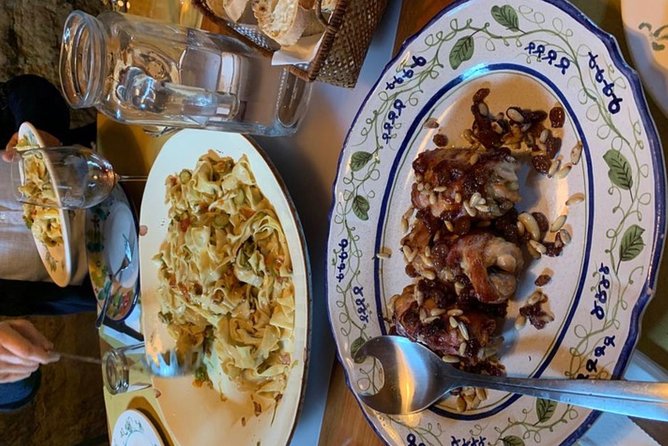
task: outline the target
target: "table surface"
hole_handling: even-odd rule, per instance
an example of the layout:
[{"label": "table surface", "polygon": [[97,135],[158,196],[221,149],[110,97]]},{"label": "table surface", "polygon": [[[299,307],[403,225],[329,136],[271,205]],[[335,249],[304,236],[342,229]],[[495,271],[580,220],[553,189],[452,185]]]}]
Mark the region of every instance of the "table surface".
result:
[{"label": "table surface", "polygon": [[[304,223],[306,236],[311,248],[312,265],[323,265],[321,249],[313,249],[314,245],[322,247],[326,239],[326,217],[332,181],[335,173],[339,150],[351,119],[319,106],[319,120],[329,119],[339,126],[328,135],[319,134],[307,121],[295,138],[257,138],[285,178]],[[341,446],[345,445],[366,446],[382,444],[365,419],[360,408],[346,385],[343,370],[339,363],[334,361],[319,438],[319,446]],[[102,118],[99,122],[99,147],[124,174],[142,174],[148,171],[165,138],[149,138],[139,128],[119,125]],[[659,276],[658,292],[646,311],[643,321],[643,334],[638,345],[639,349],[664,368],[668,368],[668,301],[662,297],[668,288],[668,277]],[[406,38],[418,31],[452,0],[433,0],[426,2],[404,1],[397,21],[386,23],[383,32],[390,33],[395,53]],[[572,2],[594,21],[617,38],[626,60],[631,61],[624,38],[620,10],[620,0],[573,0]],[[110,429],[121,412],[127,408],[143,409],[161,426],[160,418],[155,408],[156,401],[151,388],[137,393],[112,397],[105,394]],[[664,145],[668,144],[668,120],[648,97],[651,110]],[[337,95],[335,87],[324,86],[314,90],[314,102],[326,101]],[[324,324],[323,358],[331,360],[331,343],[328,324]],[[313,267],[315,299],[325,298],[320,286],[323,272]],[[364,70],[371,71],[366,62],[360,84],[357,88],[363,97],[373,83],[374,73],[366,73],[372,79],[364,81]],[[312,198],[306,199],[293,194],[304,183],[311,184],[315,190]],[[320,371],[323,376],[315,377],[317,392],[325,393],[328,375]],[[142,190],[135,185],[130,194],[138,204]],[[390,1],[390,14],[397,15],[398,3]],[[317,140],[321,150],[303,149]],[[215,30],[215,25],[204,20],[202,28]],[[359,104],[362,100],[355,98],[340,106]],[[302,172],[297,178],[287,178],[286,172]],[[287,154],[287,150],[302,151],[301,157]],[[307,224],[310,219],[320,224]],[[326,310],[324,303],[320,308]],[[326,204],[319,203],[324,199]]]}]

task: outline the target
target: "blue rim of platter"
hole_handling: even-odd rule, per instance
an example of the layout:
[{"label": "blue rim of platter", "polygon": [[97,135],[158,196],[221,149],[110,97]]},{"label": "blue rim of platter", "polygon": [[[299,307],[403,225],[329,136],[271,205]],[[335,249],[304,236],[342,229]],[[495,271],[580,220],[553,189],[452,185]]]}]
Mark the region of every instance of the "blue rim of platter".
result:
[{"label": "blue rim of platter", "polygon": [[[648,274],[639,297],[632,310],[629,333],[611,375],[614,380],[620,378],[626,368],[639,336],[642,313],[655,292],[655,287],[664,247],[663,243],[666,231],[666,173],[662,148],[654,121],[650,114],[642,86],[636,71],[628,65],[622,57],[618,42],[614,36],[603,30],[581,11],[565,0],[536,0],[555,6],[581,24],[604,44],[614,65],[628,80],[647,138],[653,163],[653,173],[656,179],[654,188],[655,206],[655,225],[657,229],[651,247],[652,251]],[[344,149],[347,145],[354,125],[386,73],[404,54],[408,46],[422,35],[424,31],[447,14],[470,2],[470,0],[457,0],[442,10],[417,32],[405,40],[396,54],[384,67],[375,83],[371,87],[356,113],[345,139],[337,163],[337,172],[332,185],[332,199],[328,217],[328,235],[332,228],[332,218],[336,204],[336,188],[342,172],[342,164],[344,160]],[[593,411],[581,423],[561,444],[570,446],[587,431],[600,415],[600,411]],[[355,398],[368,423],[381,440],[386,441],[363,408],[362,402]],[[327,273],[329,259],[326,255],[324,259],[325,273],[325,294],[329,299],[330,279]],[[343,366],[346,385],[353,391],[348,370]],[[332,315],[328,309],[328,316],[331,332],[335,333]],[[335,349],[338,361],[343,364],[338,347]]]}]

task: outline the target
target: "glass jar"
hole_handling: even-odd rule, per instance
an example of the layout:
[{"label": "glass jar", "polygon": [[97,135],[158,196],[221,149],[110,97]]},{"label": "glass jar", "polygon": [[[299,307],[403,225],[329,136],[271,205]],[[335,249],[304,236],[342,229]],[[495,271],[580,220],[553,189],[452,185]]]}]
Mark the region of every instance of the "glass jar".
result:
[{"label": "glass jar", "polygon": [[306,110],[310,94],[310,85],[289,72],[287,68],[272,66],[269,58],[234,38],[115,12],[104,12],[96,18],[81,11],[73,11],[65,22],[60,55],[60,74],[62,90],[68,103],[75,108],[96,107],[98,111],[119,122],[155,126],[206,128],[226,131],[274,136],[287,135],[295,132]]},{"label": "glass jar", "polygon": [[103,376],[104,385],[108,392],[113,395],[140,390],[151,386],[146,369],[144,365],[145,351],[144,343],[126,346],[110,350],[105,353],[102,358]]}]

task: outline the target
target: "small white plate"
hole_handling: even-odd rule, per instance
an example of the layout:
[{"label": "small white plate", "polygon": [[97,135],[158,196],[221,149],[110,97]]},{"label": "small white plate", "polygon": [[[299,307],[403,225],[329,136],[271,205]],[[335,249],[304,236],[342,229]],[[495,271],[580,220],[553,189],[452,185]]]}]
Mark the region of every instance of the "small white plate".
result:
[{"label": "small white plate", "polygon": [[627,43],[636,68],[641,76],[644,85],[664,114],[668,116],[668,0],[621,0],[622,19]]},{"label": "small white plate", "polygon": [[132,409],[128,409],[121,414],[117,420],[112,435],[112,446],[165,446],[158,432],[149,419],[142,413],[137,410]]},{"label": "small white plate", "polygon": [[[123,320],[130,314],[136,303],[136,291],[138,284],[139,259],[138,252],[138,243],[135,219],[127,197],[121,187],[117,184],[112,191],[111,195],[101,203],[91,208],[86,210],[86,228],[85,232],[88,267],[92,285],[98,300],[98,308],[102,306],[108,288],[116,290],[107,308],[107,319],[118,321]],[[112,284],[109,277],[113,272],[117,271],[122,261],[124,253],[124,238],[126,236],[132,250],[132,259],[130,265],[120,274],[116,283]]]},{"label": "small white plate", "polygon": [[[52,247],[48,247],[35,238],[35,241],[38,252],[46,270],[54,283],[61,287],[67,286],[70,282],[77,264],[76,253],[76,242],[72,237],[72,225],[74,224],[78,227],[83,227],[79,224],[83,215],[81,212],[60,209],[59,213],[61,224],[63,243]],[[40,136],[36,128],[27,122],[21,124],[18,131],[19,141],[25,139],[29,148],[36,148],[45,147],[45,143]],[[50,166],[47,162],[47,169],[50,170]],[[26,145],[21,148],[25,149]]]}]

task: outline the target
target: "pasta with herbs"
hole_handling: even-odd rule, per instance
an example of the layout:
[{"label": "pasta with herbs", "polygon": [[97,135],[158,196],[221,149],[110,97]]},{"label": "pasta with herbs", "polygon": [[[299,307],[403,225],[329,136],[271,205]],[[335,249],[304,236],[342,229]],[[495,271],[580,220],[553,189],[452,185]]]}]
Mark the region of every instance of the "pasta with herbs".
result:
[{"label": "pasta with herbs", "polygon": [[[49,247],[56,246],[63,243],[62,230],[60,216],[58,209],[39,206],[31,204],[23,204],[23,218],[27,226],[31,231],[35,239]],[[23,164],[24,180],[19,188],[20,192],[25,195],[36,199],[46,204],[52,204],[57,202],[48,171],[41,154],[37,152],[24,155]],[[17,146],[17,150],[30,148],[28,140],[21,140]]]},{"label": "pasta with herbs", "polygon": [[159,298],[161,305],[160,317],[178,343],[194,345],[204,344],[206,372],[202,369],[196,378],[203,382],[219,367],[241,390],[249,391],[257,414],[275,405],[284,391],[292,365],[294,314],[294,292],[291,261],[285,236],[273,207],[257,186],[247,158],[243,156],[237,162],[212,150],[199,159],[194,170],[185,170],[166,179],[166,200],[169,205],[169,226],[167,235],[156,258],[159,263]]}]

